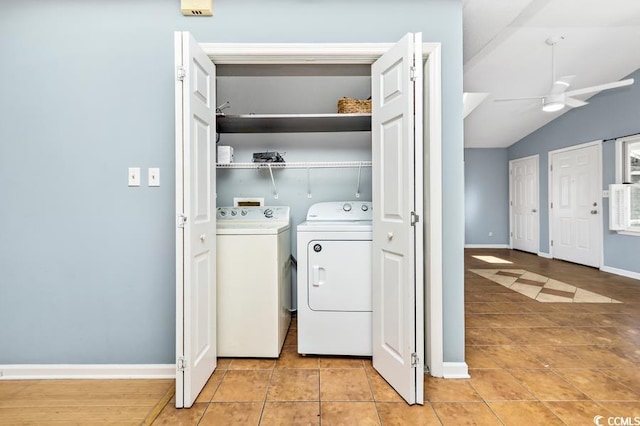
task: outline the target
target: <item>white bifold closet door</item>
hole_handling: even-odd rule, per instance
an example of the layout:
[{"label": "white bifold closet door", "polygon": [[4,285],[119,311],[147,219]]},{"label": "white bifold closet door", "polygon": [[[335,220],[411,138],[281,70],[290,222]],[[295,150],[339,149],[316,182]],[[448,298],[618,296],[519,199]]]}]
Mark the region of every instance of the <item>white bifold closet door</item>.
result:
[{"label": "white bifold closet door", "polygon": [[422,209],[422,74],[422,47],[421,34],[409,33],[372,65],[372,92],[373,230],[373,306],[373,366],[409,404],[423,403],[424,352],[423,321],[423,247],[421,243],[422,222],[417,219]]},{"label": "white bifold closet door", "polygon": [[177,301],[176,312],[176,407],[191,407],[217,365],[216,332],[216,269],[215,138],[215,66],[188,32],[177,32],[175,41],[176,63],[176,197],[177,217],[176,250]]}]

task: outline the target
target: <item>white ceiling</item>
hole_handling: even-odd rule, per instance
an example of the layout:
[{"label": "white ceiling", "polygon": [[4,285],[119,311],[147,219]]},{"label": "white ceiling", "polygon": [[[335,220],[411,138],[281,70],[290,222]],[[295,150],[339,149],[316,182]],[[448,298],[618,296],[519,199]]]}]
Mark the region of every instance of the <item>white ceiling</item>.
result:
[{"label": "white ceiling", "polygon": [[[507,147],[566,112],[568,107],[556,113],[542,112],[540,101],[493,102],[495,98],[538,96],[548,93],[552,85],[551,68],[551,47],[544,42],[549,37],[564,37],[555,47],[555,76],[577,75],[569,90],[620,80],[640,68],[640,0],[463,0],[464,34],[464,91],[490,94],[464,119],[465,148]],[[589,99],[584,96],[576,98]]]}]

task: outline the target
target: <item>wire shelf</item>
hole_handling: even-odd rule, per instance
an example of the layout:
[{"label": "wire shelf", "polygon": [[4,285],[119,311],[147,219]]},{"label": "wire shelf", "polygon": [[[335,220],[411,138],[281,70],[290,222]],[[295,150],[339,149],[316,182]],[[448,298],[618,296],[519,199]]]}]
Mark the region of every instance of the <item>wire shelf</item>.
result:
[{"label": "wire shelf", "polygon": [[297,169],[326,168],[351,168],[372,167],[372,161],[342,161],[340,162],[295,162],[273,163],[217,163],[216,166],[219,169],[270,169],[282,169],[286,168]]}]

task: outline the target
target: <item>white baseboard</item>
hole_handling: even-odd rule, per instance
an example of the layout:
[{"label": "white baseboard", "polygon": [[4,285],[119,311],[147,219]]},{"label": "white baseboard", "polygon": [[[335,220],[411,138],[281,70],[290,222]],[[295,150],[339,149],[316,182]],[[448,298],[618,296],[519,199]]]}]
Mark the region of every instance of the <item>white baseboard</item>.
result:
[{"label": "white baseboard", "polygon": [[464,362],[443,362],[443,377],[446,379],[457,379],[470,378],[468,371],[468,365]]},{"label": "white baseboard", "polygon": [[637,272],[620,269],[607,266],[602,266],[600,269],[601,271],[610,273],[638,280],[640,280],[640,273]]},{"label": "white baseboard", "polygon": [[21,364],[19,365],[0,365],[0,380],[50,379],[171,379],[175,378],[175,364],[133,364],[129,365],[113,364]]},{"label": "white baseboard", "polygon": [[464,247],[467,248],[481,248],[500,249],[507,249],[511,248],[509,244],[465,244]]},{"label": "white baseboard", "polygon": [[538,252],[538,256],[548,259],[553,259],[552,255],[549,253],[542,252]]}]

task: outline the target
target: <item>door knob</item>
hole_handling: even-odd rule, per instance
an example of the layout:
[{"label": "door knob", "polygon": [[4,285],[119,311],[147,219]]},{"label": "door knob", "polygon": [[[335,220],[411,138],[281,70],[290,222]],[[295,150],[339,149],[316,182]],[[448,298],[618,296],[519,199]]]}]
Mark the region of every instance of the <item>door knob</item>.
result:
[{"label": "door knob", "polygon": [[590,214],[591,213],[593,215],[597,214],[599,212],[596,210],[591,210]]},{"label": "door knob", "polygon": [[537,209],[532,209],[531,211],[532,213],[536,213],[537,211]]},{"label": "door knob", "polygon": [[199,238],[201,242],[204,242],[206,239],[206,234],[201,234]]},{"label": "door knob", "polygon": [[388,240],[392,240],[394,236],[395,235],[391,232],[388,232],[387,235]]}]

